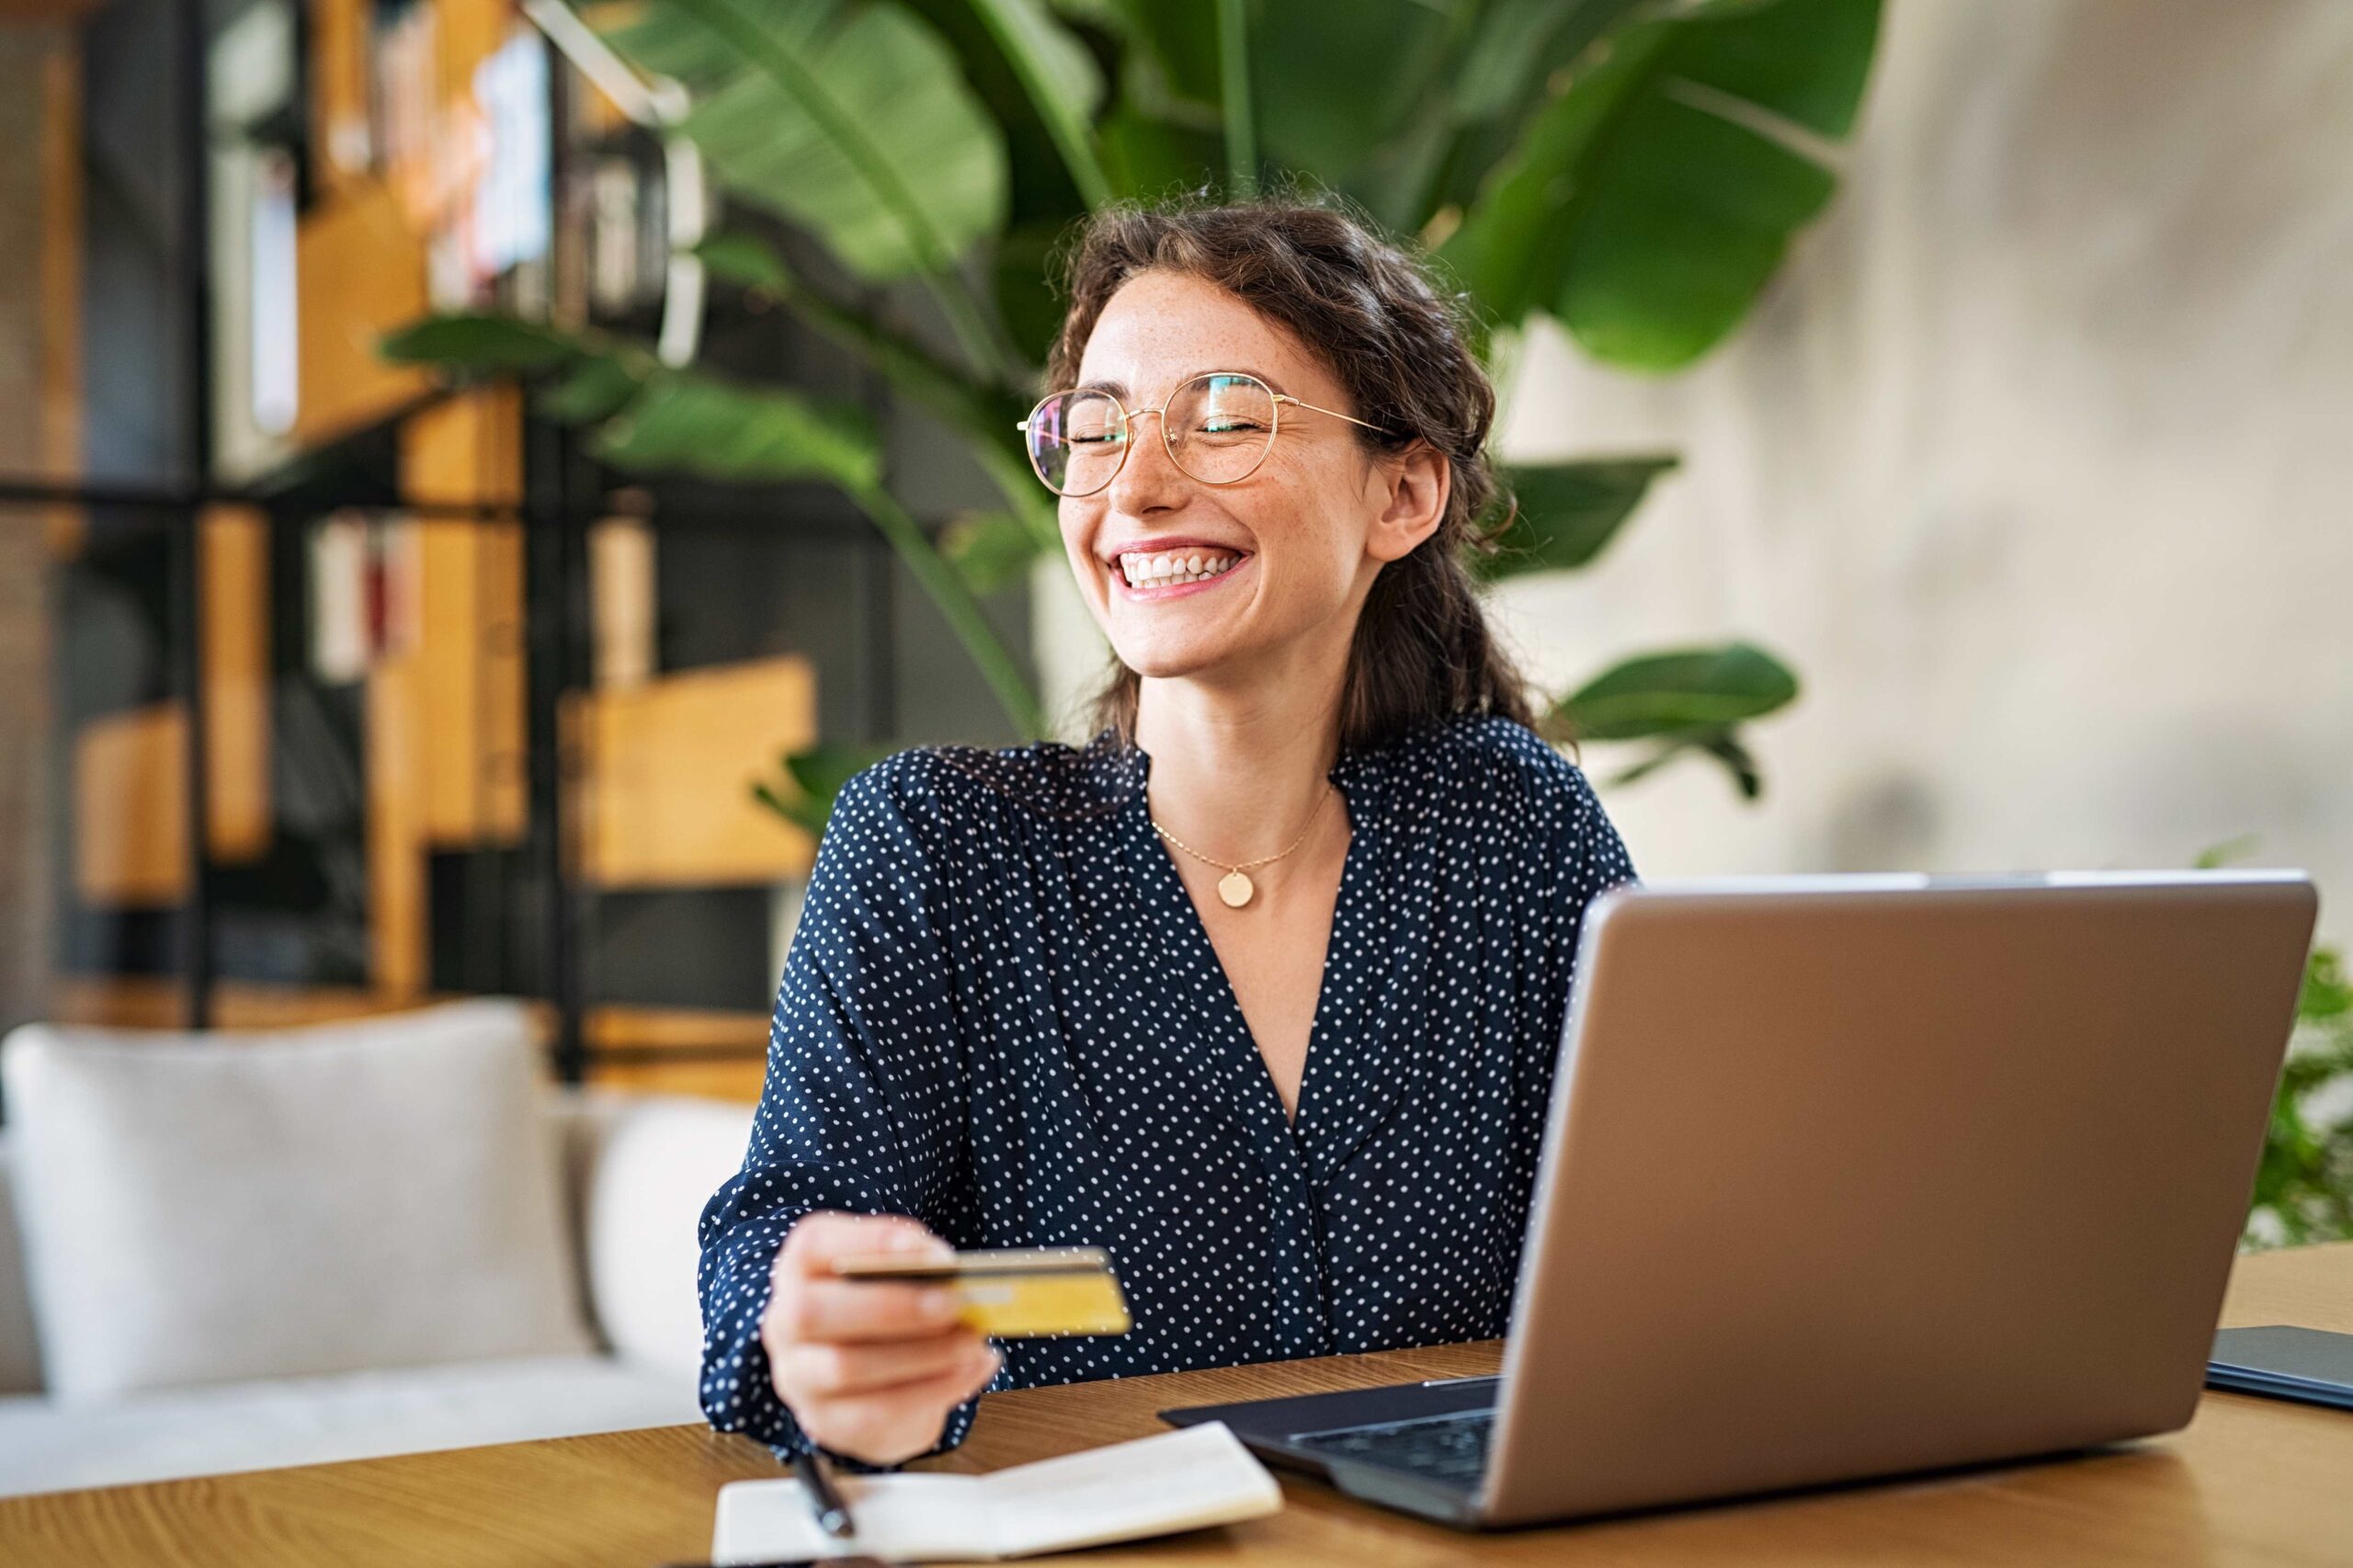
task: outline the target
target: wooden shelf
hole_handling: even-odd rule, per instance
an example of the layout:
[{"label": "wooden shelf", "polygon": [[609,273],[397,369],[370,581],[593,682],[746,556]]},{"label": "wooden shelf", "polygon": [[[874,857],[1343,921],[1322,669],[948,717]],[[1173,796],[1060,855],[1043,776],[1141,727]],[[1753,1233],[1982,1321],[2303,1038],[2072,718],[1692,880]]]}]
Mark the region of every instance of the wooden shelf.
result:
[{"label": "wooden shelf", "polygon": [[380,180],[357,177],[302,219],[297,239],[298,403],[292,438],[306,451],[381,422],[430,392],[433,383],[424,369],[387,363],[377,351],[381,337],[428,312],[425,242],[410,227],[393,189]]},{"label": "wooden shelf", "polygon": [[580,749],[581,879],[601,889],[745,885],[807,876],[814,858],[814,839],[762,805],[750,793],[753,780],[776,777],[779,754],[813,744],[816,734],[814,671],[803,656],[786,655],[676,673],[628,687],[574,694],[565,710],[566,731]]},{"label": "wooden shelf", "polygon": [[[421,709],[434,737],[424,756],[424,835],[434,847],[468,847],[519,842],[527,817],[524,538],[520,524],[445,519],[418,520],[422,637],[416,675]],[[505,386],[460,393],[422,409],[403,423],[400,434],[400,483],[403,495],[419,503],[519,503],[522,487],[523,409],[519,390]]]},{"label": "wooden shelf", "polygon": [[181,703],[166,702],[129,710],[89,722],[75,737],[73,767],[74,814],[73,860],[76,897],[97,907],[145,907],[180,903],[188,893],[188,832],[185,787],[186,717]]},{"label": "wooden shelf", "polygon": [[[266,522],[245,507],[214,506],[199,522],[199,574],[204,609],[200,678],[205,682],[208,854],[223,862],[247,861],[267,852],[272,834],[268,654],[269,566]],[[86,723],[74,741],[74,886],[80,901],[96,907],[143,907],[181,903],[188,889],[185,704],[171,699],[107,715]]]},{"label": "wooden shelf", "polygon": [[626,1093],[679,1095],[757,1104],[765,1083],[765,1061],[756,1056],[741,1062],[697,1060],[672,1062],[589,1063],[585,1082]]},{"label": "wooden shelf", "polygon": [[[583,1028],[591,1054],[588,1082],[631,1092],[699,1095],[749,1102],[757,1100],[763,1080],[769,1017],[760,1013],[607,1005],[586,1009]],[[214,987],[215,1027],[232,1029],[274,1029],[386,1015],[462,998],[451,993],[396,996],[363,988],[287,986],[226,981]],[[182,1027],[184,993],[176,982],[164,977],[66,975],[52,981],[47,1013],[54,1022],[123,1028],[168,1029]],[[553,1014],[545,1004],[531,1004],[545,1044],[553,1039]],[[626,1062],[598,1062],[593,1053],[601,1050],[630,1052]]]},{"label": "wooden shelf", "polygon": [[201,669],[206,719],[208,852],[214,859],[231,863],[256,859],[267,852],[272,837],[270,669],[270,545],[267,521],[260,512],[243,506],[213,506],[200,521],[199,568],[202,616]]}]

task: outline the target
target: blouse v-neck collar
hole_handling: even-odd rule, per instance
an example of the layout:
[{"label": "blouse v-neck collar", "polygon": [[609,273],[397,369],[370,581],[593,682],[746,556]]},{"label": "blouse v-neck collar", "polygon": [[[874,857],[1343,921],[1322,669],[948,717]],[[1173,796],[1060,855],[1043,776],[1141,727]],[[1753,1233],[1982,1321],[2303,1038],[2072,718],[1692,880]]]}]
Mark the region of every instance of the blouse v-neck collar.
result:
[{"label": "blouse v-neck collar", "polygon": [[1154,946],[1151,967],[1163,996],[1194,1025],[1191,1040],[1176,1042],[1199,1077],[1233,1108],[1270,1175],[1289,1173],[1324,1182],[1378,1124],[1401,1090],[1381,1017],[1389,978],[1383,960],[1391,890],[1386,873],[1391,790],[1382,766],[1388,752],[1344,754],[1326,773],[1346,802],[1351,828],[1302,1074],[1297,1119],[1288,1118],[1233,988],[1170,852],[1152,825],[1147,791],[1151,757],[1133,745],[1120,756],[1124,786],[1123,842],[1148,916],[1142,923]]}]

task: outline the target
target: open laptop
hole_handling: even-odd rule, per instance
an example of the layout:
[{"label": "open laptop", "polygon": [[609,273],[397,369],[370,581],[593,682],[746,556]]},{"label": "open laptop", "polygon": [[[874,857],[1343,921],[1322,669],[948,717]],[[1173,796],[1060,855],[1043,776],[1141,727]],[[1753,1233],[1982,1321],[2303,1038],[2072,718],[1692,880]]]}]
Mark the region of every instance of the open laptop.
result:
[{"label": "open laptop", "polygon": [[1605,892],[1589,909],[1501,1375],[1163,1412],[1176,1426],[1220,1419],[1270,1462],[1319,1473],[1350,1494],[1462,1527],[1509,1526],[2082,1449],[2181,1427],[2197,1403],[2275,1092],[2318,902],[2300,872],[2227,872],[1958,878],[1882,875],[1652,884]]}]

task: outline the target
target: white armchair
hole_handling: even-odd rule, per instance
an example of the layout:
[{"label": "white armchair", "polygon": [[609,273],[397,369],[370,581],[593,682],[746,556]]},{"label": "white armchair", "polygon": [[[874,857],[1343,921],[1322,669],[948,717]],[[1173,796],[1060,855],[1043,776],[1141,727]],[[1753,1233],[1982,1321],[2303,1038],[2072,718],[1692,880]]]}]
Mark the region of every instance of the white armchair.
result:
[{"label": "white armchair", "polygon": [[[40,1248],[27,1245],[37,1215],[27,1192],[27,1158],[54,1157],[53,1142],[20,1123],[44,1111],[41,1103],[8,1106],[12,1125],[0,1128],[0,1496],[701,1421],[696,1392],[701,1342],[695,1227],[703,1202],[739,1165],[748,1138],[751,1107],[681,1096],[644,1096],[539,1085],[539,1114],[551,1126],[562,1201],[562,1263],[581,1307],[577,1327],[548,1353],[485,1355],[465,1348],[446,1361],[411,1354],[404,1364],[288,1377],[244,1377],[59,1399],[44,1379],[58,1358],[45,1354],[39,1301],[60,1299],[31,1278]],[[71,1049],[78,1034],[114,1043],[117,1033],[36,1028],[9,1037],[20,1062],[37,1050]],[[438,1009],[425,1009],[394,1027],[429,1028]],[[310,1041],[335,1040],[335,1028],[301,1031]],[[487,1003],[462,1004],[479,1027]],[[145,1199],[136,1191],[115,1200],[136,1209]],[[345,1030],[385,1028],[378,1019]]]}]

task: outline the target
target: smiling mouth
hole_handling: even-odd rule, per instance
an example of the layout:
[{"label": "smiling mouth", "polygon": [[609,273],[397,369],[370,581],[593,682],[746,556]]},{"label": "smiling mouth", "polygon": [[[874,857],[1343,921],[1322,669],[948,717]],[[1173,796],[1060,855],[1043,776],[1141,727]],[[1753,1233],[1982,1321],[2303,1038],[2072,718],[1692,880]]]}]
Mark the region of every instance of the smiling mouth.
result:
[{"label": "smiling mouth", "polygon": [[1156,597],[1165,589],[1210,583],[1227,575],[1249,558],[1248,552],[1215,550],[1176,551],[1148,554],[1123,554],[1108,565],[1108,572],[1131,594]]}]

